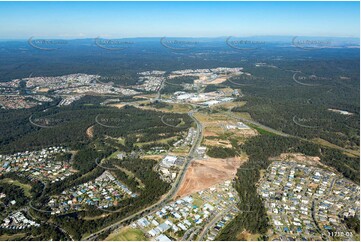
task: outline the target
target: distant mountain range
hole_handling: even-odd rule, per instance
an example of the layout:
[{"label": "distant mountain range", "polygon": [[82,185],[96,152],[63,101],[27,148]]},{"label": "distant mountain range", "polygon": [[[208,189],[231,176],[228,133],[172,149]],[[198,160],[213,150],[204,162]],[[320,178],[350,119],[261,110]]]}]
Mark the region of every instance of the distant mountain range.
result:
[{"label": "distant mountain range", "polygon": [[[321,36],[290,36],[292,35],[286,36],[239,36],[235,35],[233,36],[207,37],[174,37],[170,36],[150,37],[136,37],[114,38],[110,38],[99,36],[92,38],[63,38],[43,37],[31,36],[35,39],[46,39],[59,40],[61,39],[69,41],[74,41],[83,42],[94,41],[95,38],[111,39],[116,40],[122,40],[145,41],[159,41],[159,39],[164,38],[174,39],[181,40],[194,40],[208,42],[212,42],[223,41],[230,37],[238,39],[251,40],[257,41],[278,42],[288,42],[295,37],[311,40],[328,40],[338,42],[351,42],[359,44],[361,38],[353,37],[343,37]],[[0,41],[28,41],[28,39],[0,39]]]}]

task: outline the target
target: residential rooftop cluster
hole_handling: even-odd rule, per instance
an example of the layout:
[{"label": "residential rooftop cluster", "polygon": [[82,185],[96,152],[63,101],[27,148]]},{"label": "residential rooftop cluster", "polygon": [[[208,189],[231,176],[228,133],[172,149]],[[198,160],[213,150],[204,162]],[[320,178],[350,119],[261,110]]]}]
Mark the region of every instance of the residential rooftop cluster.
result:
[{"label": "residential rooftop cluster", "polygon": [[202,237],[198,237],[199,242],[200,241],[214,241],[223,227],[230,221],[234,219],[235,217],[239,212],[238,208],[234,205],[233,205],[229,207],[229,208],[219,212],[217,216],[218,219],[217,219],[212,223],[210,225],[205,231]]},{"label": "residential rooftop cluster", "polygon": [[29,88],[34,88],[36,89],[45,88],[49,90],[54,90],[65,89],[75,87],[79,87],[84,85],[88,85],[95,82],[101,76],[95,75],[91,75],[79,73],[75,74],[73,74],[60,76],[50,77],[35,77],[23,78],[26,82],[26,87]]},{"label": "residential rooftop cluster", "polygon": [[120,87],[115,87],[111,85],[107,84],[101,84],[95,83],[90,85],[84,86],[71,87],[63,89],[56,90],[55,92],[60,95],[67,94],[72,94],[76,93],[77,94],[82,94],[93,93],[98,94],[125,95],[134,95],[140,93],[134,90]]},{"label": "residential rooftop cluster", "polygon": [[58,106],[67,106],[76,101],[81,99],[81,98],[85,96],[86,95],[70,95],[68,96],[64,96],[62,100],[60,102]]},{"label": "residential rooftop cluster", "polygon": [[163,71],[148,71],[144,72],[138,73],[140,76],[138,81],[139,85],[133,86],[136,88],[141,90],[150,91],[158,91],[158,90],[161,86],[162,83],[165,79],[164,74],[166,73]]},{"label": "residential rooftop cluster", "polygon": [[4,96],[0,96],[0,107],[3,109],[26,109],[34,107],[40,104],[28,97],[19,95],[6,95]]},{"label": "residential rooftop cluster", "polygon": [[[34,77],[24,78],[20,80],[25,81],[26,85],[27,91],[32,93],[52,91],[60,95],[71,94],[84,94],[89,93],[119,95],[134,95],[140,93],[133,90],[120,87],[116,87],[111,84],[107,83],[106,84],[96,81],[101,77],[98,75],[91,75],[78,73],[69,75],[50,77]],[[19,87],[21,81],[17,79],[10,82],[6,83],[6,87]],[[74,99],[77,100],[78,96],[73,96],[65,99],[63,104],[66,105],[70,104]]]},{"label": "residential rooftop cluster", "polygon": [[124,199],[132,197],[137,197],[138,195],[134,193],[125,185],[117,180],[109,171],[105,171],[103,174],[98,177],[93,181],[90,181],[74,187],[70,189],[65,190],[58,196],[53,196],[48,205],[52,210],[51,214],[59,214],[64,213],[70,211],[78,211],[84,209],[86,205],[90,205],[95,206],[99,208],[104,209],[118,206]]},{"label": "residential rooftop cluster", "polygon": [[36,100],[40,102],[52,102],[53,100],[53,99],[44,95],[32,95],[27,97],[31,97],[31,98]]},{"label": "residential rooftop cluster", "polygon": [[204,74],[208,73],[223,74],[240,72],[244,69],[242,68],[235,68],[221,67],[217,67],[219,68],[207,69],[191,69],[179,70],[171,72],[171,74],[183,75],[186,74]]},{"label": "residential rooftop cluster", "polygon": [[54,182],[63,180],[75,172],[71,168],[71,166],[68,161],[58,160],[56,156],[58,155],[67,153],[68,151],[66,148],[53,146],[55,147],[50,147],[37,151],[30,151],[20,152],[10,155],[0,155],[0,173],[10,172],[14,172],[21,173],[22,175],[34,180],[48,181],[54,183]]},{"label": "residential rooftop cluster", "polygon": [[20,94],[20,90],[14,88],[8,87],[1,87],[1,84],[0,87],[0,95],[18,95]]},{"label": "residential rooftop cluster", "polygon": [[29,228],[32,226],[40,227],[39,226],[41,225],[37,223],[36,222],[26,218],[23,213],[22,211],[18,211],[11,214],[3,220],[3,222],[0,226],[0,228],[16,230],[20,230],[22,229]]},{"label": "residential rooftop cluster", "polygon": [[0,82],[0,87],[16,88],[20,86],[19,85],[21,81],[21,79],[16,79],[6,82]]},{"label": "residential rooftop cluster", "polygon": [[[142,217],[130,226],[137,227],[143,231],[146,236],[152,240],[162,241],[167,240],[187,240],[197,237],[201,232],[203,227],[207,235],[207,239],[214,239],[218,231],[229,221],[234,217],[237,211],[237,200],[238,202],[237,192],[234,190],[232,181],[225,181],[225,182],[210,188],[179,199],[166,205],[159,210],[145,217]],[[224,216],[216,216],[222,213]],[[214,225],[214,219],[216,219],[215,226]]]},{"label": "residential rooftop cluster", "polygon": [[164,71],[154,70],[152,71],[146,71],[138,73],[138,75],[148,76],[151,75],[163,75],[167,72]]},{"label": "residential rooftop cluster", "polygon": [[6,109],[17,109],[30,108],[34,107],[38,105],[41,105],[46,102],[50,102],[54,100],[53,99],[49,97],[42,95],[3,95],[5,96],[0,96],[0,104],[1,108]]},{"label": "residential rooftop cluster", "polygon": [[[58,106],[64,106],[68,105],[84,96],[86,94],[91,94],[91,93],[103,95],[135,95],[140,93],[138,91],[121,87],[116,87],[111,84],[98,82],[97,81],[101,76],[78,73],[69,75],[50,77],[32,77],[20,79],[15,79],[9,82],[4,83],[0,83],[0,94],[4,95],[0,97],[0,107],[6,109],[10,109],[31,108],[40,105],[44,102],[49,102],[54,100],[52,98],[42,95],[29,95],[27,94],[45,93],[43,92],[54,91],[58,97],[58,95],[63,96],[63,99]],[[26,82],[26,94],[20,96],[20,92],[15,88],[19,88],[21,82]]]},{"label": "residential rooftop cluster", "polygon": [[360,187],[341,176],[327,170],[297,162],[275,161],[268,168],[267,175],[261,180],[258,188],[258,192],[262,197],[273,228],[273,233],[270,238],[278,240],[320,240],[324,239],[331,240],[328,236],[330,231],[339,231],[350,232],[343,222],[344,218],[355,216],[360,216]]}]

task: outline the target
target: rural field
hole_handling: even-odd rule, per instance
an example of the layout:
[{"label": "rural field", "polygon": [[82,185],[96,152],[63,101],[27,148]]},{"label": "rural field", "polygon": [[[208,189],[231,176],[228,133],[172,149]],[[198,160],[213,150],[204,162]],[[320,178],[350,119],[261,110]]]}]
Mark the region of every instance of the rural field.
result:
[{"label": "rural field", "polygon": [[123,227],[125,228],[120,229],[120,231],[110,234],[106,239],[106,241],[139,241],[146,240],[146,239],[143,232],[141,230],[128,227]]}]

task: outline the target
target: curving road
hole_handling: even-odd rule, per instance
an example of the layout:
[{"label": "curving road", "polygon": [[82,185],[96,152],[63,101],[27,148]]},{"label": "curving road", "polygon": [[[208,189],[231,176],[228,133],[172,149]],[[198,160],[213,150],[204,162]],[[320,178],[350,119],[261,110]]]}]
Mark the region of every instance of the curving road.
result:
[{"label": "curving road", "polygon": [[297,137],[292,135],[291,135],[278,130],[272,128],[264,125],[258,122],[251,120],[240,117],[235,115],[230,111],[229,110],[228,115],[232,118],[237,119],[245,123],[249,123],[259,127],[265,130],[278,135],[286,137]]},{"label": "curving road", "polygon": [[179,189],[185,176],[187,170],[193,159],[195,152],[201,143],[203,134],[203,128],[201,124],[194,116],[195,111],[191,111],[187,113],[195,122],[197,127],[196,128],[197,131],[195,141],[192,146],[180,172],[168,193],[163,196],[163,198],[156,203],[149,206],[123,219],[105,227],[83,238],[83,240],[94,240],[102,233],[114,230],[122,226],[123,223],[129,222],[133,219],[140,215],[145,216],[150,213],[154,212],[165,205],[169,201],[173,200]]},{"label": "curving road", "polygon": [[353,150],[351,150],[332,144],[332,146],[330,145],[324,144],[320,144],[319,142],[312,140],[311,140],[294,135],[288,134],[283,132],[264,125],[258,122],[240,117],[236,116],[230,111],[228,112],[228,116],[241,121],[247,124],[247,123],[252,124],[265,130],[278,135],[285,137],[295,138],[306,142],[310,142],[315,144],[332,148],[337,149],[344,152],[349,154],[353,156],[358,156],[361,155],[357,152]]},{"label": "curving road", "polygon": [[204,241],[204,237],[207,233],[208,232],[210,227],[214,226],[220,219],[230,211],[232,210],[232,207],[228,209],[224,211],[223,211],[216,216],[207,224],[206,224],[198,237],[197,241]]}]

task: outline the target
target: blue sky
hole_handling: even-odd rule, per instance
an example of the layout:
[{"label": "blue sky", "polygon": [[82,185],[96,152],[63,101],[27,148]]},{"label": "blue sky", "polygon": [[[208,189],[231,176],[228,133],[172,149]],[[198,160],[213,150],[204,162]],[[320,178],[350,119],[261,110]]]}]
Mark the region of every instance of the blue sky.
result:
[{"label": "blue sky", "polygon": [[32,36],[40,37],[73,38],[90,38],[99,36],[107,38],[130,37],[158,37],[162,36],[187,37],[251,36],[276,35],[359,37],[360,21],[359,2],[0,2],[0,39],[27,39]]}]

